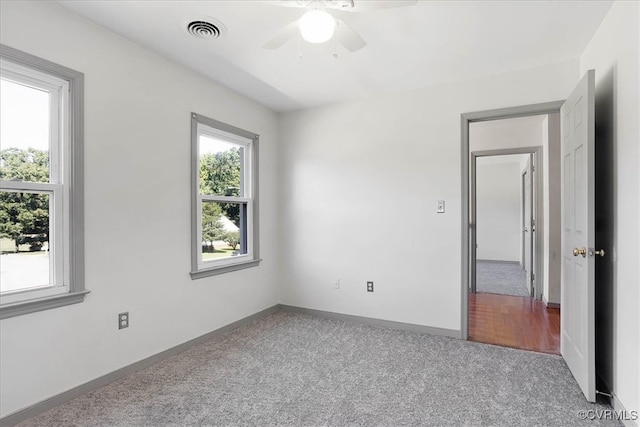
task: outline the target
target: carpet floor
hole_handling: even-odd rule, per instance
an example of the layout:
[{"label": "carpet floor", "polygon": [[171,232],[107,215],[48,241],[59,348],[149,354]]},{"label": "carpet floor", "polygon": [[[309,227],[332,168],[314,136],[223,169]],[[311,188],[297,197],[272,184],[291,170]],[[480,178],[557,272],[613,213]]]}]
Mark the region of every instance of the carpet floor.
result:
[{"label": "carpet floor", "polygon": [[[358,426],[577,426],[586,424],[579,416],[580,411],[610,409],[607,405],[587,403],[561,357],[447,338],[316,317],[282,311],[267,316],[89,393],[24,422],[22,426]],[[591,426],[620,425],[617,421],[596,420],[587,422]]]},{"label": "carpet floor", "polygon": [[525,271],[518,263],[478,260],[476,263],[476,291],[489,293],[527,297],[531,296],[528,292],[526,284],[526,276]]}]

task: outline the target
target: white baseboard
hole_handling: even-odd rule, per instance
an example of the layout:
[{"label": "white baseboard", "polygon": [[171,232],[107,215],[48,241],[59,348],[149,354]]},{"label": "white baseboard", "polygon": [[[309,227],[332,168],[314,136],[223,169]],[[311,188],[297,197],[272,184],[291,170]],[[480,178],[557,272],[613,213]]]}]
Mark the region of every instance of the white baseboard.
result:
[{"label": "white baseboard", "polygon": [[[621,419],[622,422],[625,427],[640,427],[640,408],[637,410],[635,410],[635,413],[625,408],[623,404],[619,400],[615,394],[616,393],[612,393],[611,404],[612,407],[615,412],[620,415],[627,415]],[[630,418],[636,418],[634,419]]]}]

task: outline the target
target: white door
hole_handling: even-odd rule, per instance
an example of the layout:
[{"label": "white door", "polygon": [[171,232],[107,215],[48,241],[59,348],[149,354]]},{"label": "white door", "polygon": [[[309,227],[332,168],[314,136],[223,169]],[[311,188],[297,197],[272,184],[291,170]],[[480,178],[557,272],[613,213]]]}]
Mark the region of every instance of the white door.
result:
[{"label": "white door", "polygon": [[585,396],[591,402],[595,402],[595,374],[594,257],[594,147],[595,139],[594,108],[595,74],[594,70],[589,70],[561,108],[562,158],[562,269],[561,296],[561,353]]},{"label": "white door", "polygon": [[526,285],[530,296],[533,295],[532,290],[532,282],[533,262],[532,257],[533,253],[532,246],[533,238],[532,215],[533,205],[532,178],[531,155],[529,155],[523,177],[523,226],[522,230],[524,250],[524,267],[526,278]]}]

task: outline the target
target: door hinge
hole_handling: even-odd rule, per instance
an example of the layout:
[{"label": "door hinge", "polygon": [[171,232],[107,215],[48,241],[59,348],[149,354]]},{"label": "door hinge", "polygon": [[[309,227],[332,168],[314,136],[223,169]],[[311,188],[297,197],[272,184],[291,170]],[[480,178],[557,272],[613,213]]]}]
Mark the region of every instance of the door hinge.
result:
[{"label": "door hinge", "polygon": [[535,172],[535,166],[533,163],[531,166],[531,171],[534,172]]},{"label": "door hinge", "polygon": [[532,232],[535,232],[536,223],[535,219],[532,218],[531,221],[531,226]]}]

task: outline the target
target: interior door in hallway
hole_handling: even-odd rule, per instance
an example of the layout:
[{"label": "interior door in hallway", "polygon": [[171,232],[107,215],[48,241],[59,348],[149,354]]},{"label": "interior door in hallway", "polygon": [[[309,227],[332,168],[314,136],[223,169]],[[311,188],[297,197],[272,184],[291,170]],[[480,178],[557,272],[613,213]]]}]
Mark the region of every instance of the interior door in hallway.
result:
[{"label": "interior door in hallway", "polygon": [[588,401],[595,401],[595,294],[594,271],[595,256],[594,187],[595,183],[594,168],[595,133],[595,70],[589,70],[562,106],[561,111],[562,190],[561,194],[562,206],[562,244],[561,321],[561,353]]}]

